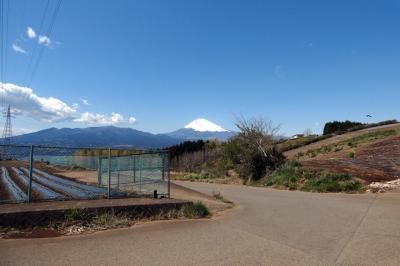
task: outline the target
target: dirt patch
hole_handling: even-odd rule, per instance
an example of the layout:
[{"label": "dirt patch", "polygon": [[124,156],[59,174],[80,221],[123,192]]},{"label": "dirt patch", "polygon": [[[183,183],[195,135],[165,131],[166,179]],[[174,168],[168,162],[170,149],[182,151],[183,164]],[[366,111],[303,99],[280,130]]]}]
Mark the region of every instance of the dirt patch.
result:
[{"label": "dirt patch", "polygon": [[180,185],[176,184],[172,182],[171,185],[171,197],[178,199],[191,201],[195,202],[199,201],[205,204],[211,211],[215,215],[220,215],[224,211],[233,207],[233,204],[224,202],[215,198],[214,196],[204,194],[199,192]]},{"label": "dirt patch", "polygon": [[310,159],[302,162],[304,167],[311,170],[325,170],[333,172],[342,172],[349,173],[369,183],[371,182],[388,181],[400,178],[400,137],[396,136],[372,144],[366,145],[355,150],[355,155],[351,158],[347,152],[341,152],[326,154],[314,159]]},{"label": "dirt patch", "polygon": [[53,173],[53,174],[64,178],[74,180],[72,181],[77,181],[88,184],[97,186],[98,180],[98,172],[96,171],[87,170],[85,171],[69,171],[57,172]]}]

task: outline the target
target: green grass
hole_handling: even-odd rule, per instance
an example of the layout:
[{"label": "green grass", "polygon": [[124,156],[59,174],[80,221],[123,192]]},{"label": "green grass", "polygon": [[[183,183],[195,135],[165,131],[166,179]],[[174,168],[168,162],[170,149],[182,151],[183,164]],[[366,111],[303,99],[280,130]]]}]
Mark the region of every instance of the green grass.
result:
[{"label": "green grass", "polygon": [[92,218],[90,214],[89,216],[88,213],[84,210],[86,209],[69,209],[64,212],[64,216],[65,220],[73,221],[78,220],[86,220]]},{"label": "green grass", "polygon": [[273,175],[268,178],[266,185],[269,186],[281,187],[285,187],[290,189],[292,190],[297,189],[298,185],[298,180],[301,175],[300,170],[300,166],[297,162],[293,161],[291,161],[279,169],[274,172]]},{"label": "green grass", "polygon": [[184,174],[175,176],[174,178],[175,180],[188,181],[197,181],[204,180],[215,179],[215,176],[208,173],[186,173]]},{"label": "green grass", "polygon": [[313,143],[326,139],[332,136],[332,135],[319,136],[315,135],[310,135],[312,136],[308,136],[300,137],[296,139],[289,139],[284,141],[277,144],[277,148],[281,151],[283,152],[294,149]]},{"label": "green grass", "polygon": [[351,175],[347,174],[322,173],[313,178],[307,179],[304,183],[301,188],[302,191],[319,192],[363,192],[363,185],[358,181],[354,179]]},{"label": "green grass", "polygon": [[364,186],[352,176],[346,173],[313,172],[304,170],[299,163],[295,161],[290,161],[282,167],[274,172],[271,176],[258,183],[258,185],[262,185],[293,190],[298,190],[314,192],[363,192]]},{"label": "green grass", "polygon": [[189,205],[185,205],[182,210],[184,216],[191,219],[200,218],[210,217],[211,213],[207,206],[205,205],[201,202],[197,202]]},{"label": "green grass", "polygon": [[111,212],[112,213],[108,212],[95,216],[93,220],[92,219],[93,224],[100,226],[109,227],[118,227],[127,226],[131,224],[132,222],[130,218],[129,220],[129,217],[125,215],[116,215],[115,213]]}]

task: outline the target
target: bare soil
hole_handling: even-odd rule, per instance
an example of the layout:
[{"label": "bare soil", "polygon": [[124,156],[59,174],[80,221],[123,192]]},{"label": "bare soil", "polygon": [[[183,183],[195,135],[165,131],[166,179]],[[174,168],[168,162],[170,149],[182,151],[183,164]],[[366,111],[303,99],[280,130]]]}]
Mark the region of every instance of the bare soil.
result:
[{"label": "bare soil", "polygon": [[199,201],[205,204],[210,210],[214,215],[220,215],[224,211],[233,207],[233,204],[226,203],[216,199],[215,197],[208,195],[202,193],[180,185],[171,182],[171,197],[175,199],[186,200],[194,202],[198,202]]},{"label": "bare soil", "polygon": [[90,170],[86,170],[82,171],[81,170],[77,171],[70,171],[54,172],[53,174],[64,178],[73,180],[92,185],[97,185],[98,181],[98,175],[97,171]]},{"label": "bare soil", "polygon": [[371,182],[388,181],[398,179],[400,176],[400,136],[390,137],[380,141],[371,144],[365,145],[355,150],[355,157],[351,159],[347,152],[336,152],[322,155],[317,158],[308,159],[302,162],[303,166],[308,169],[315,170],[325,170],[333,172],[347,172],[369,183]]}]

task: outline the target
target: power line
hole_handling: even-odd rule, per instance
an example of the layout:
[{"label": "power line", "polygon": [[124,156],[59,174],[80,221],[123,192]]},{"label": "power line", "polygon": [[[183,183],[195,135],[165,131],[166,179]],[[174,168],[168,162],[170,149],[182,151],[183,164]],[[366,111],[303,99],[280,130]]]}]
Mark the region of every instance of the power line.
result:
[{"label": "power line", "polygon": [[[6,6],[5,13],[6,11],[5,19],[6,17],[5,30],[5,37],[4,35],[5,41],[5,49],[4,54],[5,52],[4,59],[4,82],[2,83],[6,83],[7,81],[7,76],[8,54],[8,35],[9,13],[9,9],[10,1],[8,0],[6,2]],[[3,107],[4,109],[5,107],[5,100],[4,98]],[[5,92],[4,93],[5,95]]]},{"label": "power line", "polygon": [[12,155],[11,152],[12,148],[10,147],[12,139],[12,128],[11,119],[12,115],[11,114],[11,109],[9,104],[7,110],[6,114],[6,118],[5,127],[4,125],[2,140],[3,138],[3,144],[6,145],[4,148],[2,156],[3,158],[1,159],[11,159]]},{"label": "power line", "polygon": [[[63,0],[58,0],[57,4],[54,11],[50,21],[49,27],[45,35],[43,35],[49,38],[50,37],[54,27],[57,16],[61,7],[62,1]],[[36,62],[33,68],[32,73],[28,82],[26,85],[26,87],[30,87],[35,75],[40,63],[41,59],[43,55],[44,49],[45,48],[43,44],[40,48],[39,54]]]},{"label": "power line", "polygon": [[0,33],[1,40],[0,47],[1,58],[0,61],[0,70],[1,88],[1,104],[3,107],[4,90],[3,85],[4,79],[3,81],[4,75],[4,52],[3,54],[4,48],[4,2],[5,1],[1,0],[0,9],[1,22]]},{"label": "power line", "polygon": [[10,3],[9,0],[1,0],[1,9],[0,13],[1,17],[1,65],[0,73],[1,83],[1,107],[5,107],[5,98],[4,83],[6,82],[7,68],[7,58],[8,52],[7,54],[8,44],[8,31],[9,11],[9,7]]},{"label": "power line", "polygon": [[[30,71],[31,67],[35,57],[33,56],[36,54],[37,48],[39,45],[37,42],[32,53],[28,64],[27,71],[26,71],[23,84],[27,85],[28,78]],[[42,15],[40,24],[38,32],[38,35],[41,35],[44,23],[48,9],[50,1],[51,0],[47,0],[44,11]]]}]

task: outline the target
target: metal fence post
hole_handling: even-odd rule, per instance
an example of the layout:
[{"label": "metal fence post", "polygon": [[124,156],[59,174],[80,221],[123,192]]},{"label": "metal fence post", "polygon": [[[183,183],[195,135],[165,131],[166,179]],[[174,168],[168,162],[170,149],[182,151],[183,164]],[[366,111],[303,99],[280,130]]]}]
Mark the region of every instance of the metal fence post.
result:
[{"label": "metal fence post", "polygon": [[29,168],[29,172],[28,189],[28,201],[29,203],[32,202],[32,182],[33,164],[33,155],[34,149],[33,145],[31,145],[30,150]]},{"label": "metal fence post", "polygon": [[108,155],[108,187],[107,194],[109,200],[111,197],[111,148],[109,148]]},{"label": "metal fence post", "polygon": [[100,187],[102,183],[102,160],[100,155],[98,158],[98,187]]},{"label": "metal fence post", "polygon": [[168,197],[169,199],[171,195],[170,190],[171,192],[170,175],[170,160],[169,153],[167,153],[166,156],[167,157],[166,161],[166,165],[164,171],[168,172],[167,173],[168,183]]},{"label": "metal fence post", "polygon": [[139,158],[140,159],[139,162],[139,190],[141,193],[142,189],[142,176],[143,160],[143,155],[141,154]]},{"label": "metal fence post", "polygon": [[135,184],[136,182],[136,157],[134,154],[133,159],[133,178]]},{"label": "metal fence post", "polygon": [[163,153],[162,156],[162,181],[165,181],[165,153]]}]

